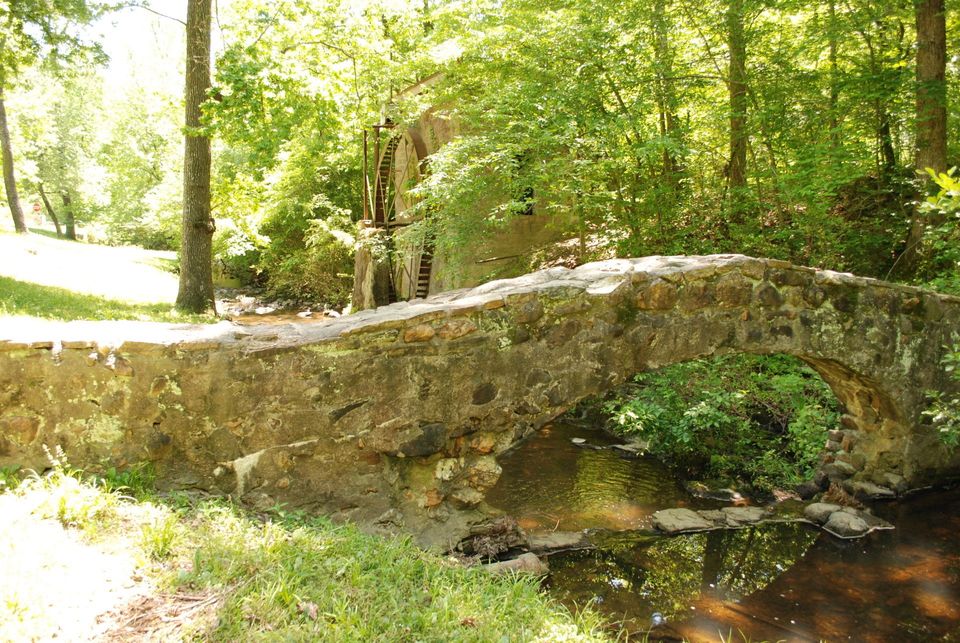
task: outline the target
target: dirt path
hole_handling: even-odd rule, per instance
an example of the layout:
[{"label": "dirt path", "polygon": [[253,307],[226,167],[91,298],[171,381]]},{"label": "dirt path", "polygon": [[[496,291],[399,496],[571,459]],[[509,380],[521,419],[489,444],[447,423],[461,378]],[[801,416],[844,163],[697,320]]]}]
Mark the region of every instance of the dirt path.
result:
[{"label": "dirt path", "polygon": [[0,496],[0,542],[9,544],[0,556],[0,603],[5,604],[8,617],[0,620],[0,640],[21,641],[47,640],[84,641],[100,640],[117,625],[105,615],[155,591],[151,584],[138,572],[137,562],[123,538],[109,539],[95,545],[84,542],[76,531],[64,529],[58,521],[39,518],[30,513],[30,504],[8,493]]},{"label": "dirt path", "polygon": [[30,641],[109,642],[178,641],[200,634],[214,624],[225,595],[209,592],[181,593],[172,594],[161,591],[141,568],[143,554],[138,545],[142,525],[152,521],[157,509],[149,504],[123,504],[119,510],[123,526],[90,542],[79,531],[64,528],[58,521],[40,518],[32,513],[35,503],[15,494],[0,494],[0,597],[0,641]]}]

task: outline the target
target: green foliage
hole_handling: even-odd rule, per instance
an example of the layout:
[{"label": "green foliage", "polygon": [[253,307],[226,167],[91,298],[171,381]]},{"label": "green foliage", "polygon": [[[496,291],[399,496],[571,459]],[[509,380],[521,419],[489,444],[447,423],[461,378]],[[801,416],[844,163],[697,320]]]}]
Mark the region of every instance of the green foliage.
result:
[{"label": "green foliage", "polygon": [[745,355],[693,361],[638,375],[632,384],[601,405],[614,431],[626,435],[641,437],[649,442],[652,452],[686,470],[688,474],[723,480],[739,480],[763,491],[795,484],[811,474],[816,466],[829,428],[835,426],[839,415],[836,401],[822,380],[809,368],[786,356],[749,356]]},{"label": "green foliage", "polygon": [[52,2],[45,0],[17,0],[0,6],[0,41],[3,45],[0,49],[0,87],[5,86],[7,81],[15,77],[20,70],[42,60],[54,65],[84,57],[103,58],[99,45],[84,43],[78,32],[78,25],[88,23],[106,6],[94,0],[59,0]]},{"label": "green foliage", "polygon": [[23,477],[19,473],[21,468],[19,464],[11,466],[0,467],[0,493],[16,489]]},{"label": "green foliage", "polygon": [[928,170],[929,175],[939,190],[936,194],[927,198],[920,206],[920,211],[928,223],[925,229],[923,240],[924,249],[921,253],[922,262],[918,274],[924,285],[939,291],[952,294],[960,294],[960,181],[956,176],[956,167],[945,173],[938,173]]},{"label": "green foliage", "polygon": [[141,527],[141,535],[140,546],[151,559],[158,561],[164,560],[173,554],[177,545],[183,537],[183,528],[176,513],[167,512]]},{"label": "green foliage", "polygon": [[303,219],[302,247],[291,247],[278,243],[270,245],[262,251],[258,264],[269,277],[269,288],[277,295],[306,297],[335,306],[343,306],[349,302],[352,289],[353,251],[354,238],[344,229],[349,227],[349,219],[333,216],[329,219]]},{"label": "green foliage", "polygon": [[[910,118],[912,91],[909,68],[910,5],[849,2],[833,16],[787,4],[745,2],[751,17],[747,30],[750,149],[748,187],[737,199],[741,222],[731,222],[726,172],[729,116],[716,106],[727,102],[724,22],[709,17],[724,14],[725,2],[709,1],[694,12],[685,4],[671,1],[586,4],[516,0],[504,4],[480,2],[461,13],[448,9],[438,27],[451,36],[473,28],[470,38],[459,41],[466,50],[431,93],[411,101],[441,107],[463,126],[458,140],[431,156],[431,176],[416,190],[438,246],[452,253],[499,228],[514,213],[526,207],[522,196],[534,193],[538,211],[560,215],[556,222],[571,235],[598,239],[597,250],[627,256],[734,251],[883,276],[889,269],[906,224],[897,208],[873,207],[853,221],[830,206],[841,191],[863,177],[880,175],[885,186],[896,169],[875,164],[878,129],[883,123],[894,128]],[[823,63],[832,38],[841,51],[834,69]],[[899,138],[892,138],[895,155],[904,153]]]},{"label": "green foliage", "polygon": [[[928,419],[938,432],[941,440],[944,444],[952,448],[960,447],[960,396],[953,394],[947,394],[940,391],[928,391],[929,407],[922,413]],[[941,361],[944,371],[950,379],[956,382],[960,382],[960,345],[955,344],[944,355]]]},{"label": "green foliage", "polygon": [[142,462],[121,470],[114,467],[108,468],[100,478],[100,484],[108,492],[117,492],[127,494],[137,498],[151,496],[155,491],[156,475],[152,464],[148,462]]},{"label": "green foliage", "polygon": [[135,90],[130,92],[114,105],[107,138],[98,151],[98,161],[104,173],[104,188],[109,204],[101,210],[99,221],[105,228],[107,239],[112,244],[141,246],[146,248],[166,250],[179,250],[181,231],[182,170],[182,154],[179,129],[180,113],[171,111],[172,106],[161,97],[148,92]]}]

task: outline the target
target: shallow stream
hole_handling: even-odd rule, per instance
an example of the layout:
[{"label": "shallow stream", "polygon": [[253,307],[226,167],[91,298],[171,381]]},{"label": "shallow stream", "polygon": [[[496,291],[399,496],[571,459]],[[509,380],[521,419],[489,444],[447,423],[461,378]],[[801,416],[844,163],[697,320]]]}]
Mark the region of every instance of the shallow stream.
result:
[{"label": "shallow stream", "polygon": [[659,611],[667,623],[651,630],[652,637],[698,641],[766,641],[960,641],[960,489],[924,494],[901,502],[875,506],[875,513],[897,525],[895,530],[874,533],[861,540],[843,541],[801,524],[773,524],[737,531],[721,531],[672,537],[650,535],[652,513],[659,509],[680,506],[701,507],[719,504],[691,497],[661,463],[650,457],[626,459],[614,449],[574,445],[572,438],[584,438],[590,446],[608,447],[616,442],[601,432],[556,422],[501,459],[504,475],[488,497],[490,503],[511,515],[528,531],[567,531],[589,529],[595,549],[550,554],[549,592],[571,607],[589,605],[637,636],[650,631],[652,615]]}]

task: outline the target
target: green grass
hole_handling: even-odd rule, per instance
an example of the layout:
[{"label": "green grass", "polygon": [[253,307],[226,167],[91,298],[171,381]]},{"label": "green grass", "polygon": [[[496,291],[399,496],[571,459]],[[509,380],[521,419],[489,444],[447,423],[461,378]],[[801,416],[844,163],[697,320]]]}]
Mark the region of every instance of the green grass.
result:
[{"label": "green grass", "polygon": [[191,315],[178,312],[168,304],[145,304],[129,303],[86,294],[82,294],[60,288],[45,286],[0,276],[0,316],[20,315],[59,320],[79,320],[83,319],[159,321],[171,322],[212,323],[218,321],[213,315]]},{"label": "green grass", "polygon": [[[362,533],[354,526],[335,525],[325,518],[276,512],[265,520],[220,499],[199,499],[182,495],[148,499],[141,488],[125,488],[121,483],[131,482],[137,487],[151,475],[142,469],[127,477],[112,471],[106,478],[92,479],[72,470],[58,451],[54,469],[43,477],[31,476],[19,486],[0,494],[27,502],[36,516],[55,519],[99,541],[134,548],[145,572],[159,585],[159,598],[184,596],[207,605],[206,611],[178,621],[176,639],[237,641],[605,641],[603,621],[593,612],[573,614],[541,592],[538,580],[521,576],[499,577],[419,549],[406,538],[381,538]],[[43,634],[57,617],[56,611],[21,613],[44,588],[32,588],[30,577],[19,578],[12,595],[0,602],[0,640],[5,622],[21,627],[7,632]],[[37,566],[49,565],[57,551],[42,547]],[[140,499],[136,501],[125,492],[136,492]],[[6,537],[19,538],[22,534],[7,532]]]},{"label": "green grass", "polygon": [[480,569],[465,569],[458,563],[420,550],[402,538],[379,538],[365,535],[353,526],[335,526],[323,518],[285,517],[266,523],[250,518],[231,506],[207,504],[197,507],[188,518],[190,535],[178,539],[181,559],[191,561],[190,571],[176,573],[170,580],[176,587],[194,592],[209,590],[231,592],[218,613],[216,628],[203,636],[212,640],[401,641],[547,641],[602,640],[599,618],[587,612],[576,617],[541,593],[537,579],[526,577],[495,578]]},{"label": "green grass", "polygon": [[58,236],[54,230],[49,230],[41,228],[32,227],[28,228],[30,233],[55,239],[64,239],[64,237]]}]

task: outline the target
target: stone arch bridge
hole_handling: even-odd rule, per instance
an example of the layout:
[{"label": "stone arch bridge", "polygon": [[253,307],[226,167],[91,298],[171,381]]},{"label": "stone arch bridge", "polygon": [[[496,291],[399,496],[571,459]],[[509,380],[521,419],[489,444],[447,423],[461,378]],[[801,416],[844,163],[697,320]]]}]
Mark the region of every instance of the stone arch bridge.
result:
[{"label": "stone arch bridge", "polygon": [[46,467],[41,445],[63,445],[72,464],[90,469],[152,461],[163,485],[214,490],[263,506],[280,502],[354,521],[374,530],[410,531],[424,544],[443,544],[483,514],[483,495],[500,476],[497,455],[583,398],[608,391],[635,373],[694,358],[731,352],[784,353],[799,357],[819,372],[843,404],[842,436],[826,459],[830,474],[882,493],[901,493],[953,474],[960,466],[923,421],[926,390],[953,391],[939,364],[945,347],[960,329],[960,299],[900,285],[736,255],[611,260],[570,269],[559,268],[363,312],[325,323],[242,327],[225,322],[210,326],[178,326],[133,322],[0,324],[0,466]]}]

